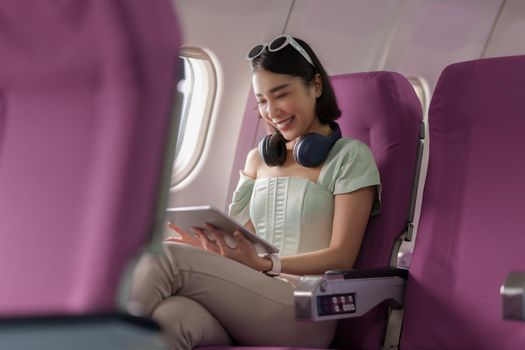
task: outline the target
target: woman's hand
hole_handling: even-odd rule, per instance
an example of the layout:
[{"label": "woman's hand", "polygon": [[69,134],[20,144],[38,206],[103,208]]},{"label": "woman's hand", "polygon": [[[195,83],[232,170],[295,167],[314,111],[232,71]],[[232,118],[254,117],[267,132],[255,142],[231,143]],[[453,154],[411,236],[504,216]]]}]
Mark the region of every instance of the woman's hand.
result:
[{"label": "woman's hand", "polygon": [[[259,256],[255,248],[251,242],[247,240],[241,232],[237,230],[233,234],[236,241],[236,246],[232,248],[226,241],[223,232],[212,225],[205,224],[206,229],[212,234],[215,239],[214,241],[218,249],[218,253],[233,260],[237,261],[254,269],[260,271],[266,271],[271,269],[271,261],[268,260]],[[199,230],[200,235],[204,236],[208,240],[205,234],[202,230]]]},{"label": "woman's hand", "polygon": [[215,253],[219,253],[218,245],[207,239],[207,236],[200,230],[192,228],[192,232],[196,234],[198,238],[190,234],[183,230],[179,227],[172,223],[168,224],[168,226],[171,230],[175,231],[180,237],[171,236],[166,238],[164,241],[181,243],[191,245]]}]

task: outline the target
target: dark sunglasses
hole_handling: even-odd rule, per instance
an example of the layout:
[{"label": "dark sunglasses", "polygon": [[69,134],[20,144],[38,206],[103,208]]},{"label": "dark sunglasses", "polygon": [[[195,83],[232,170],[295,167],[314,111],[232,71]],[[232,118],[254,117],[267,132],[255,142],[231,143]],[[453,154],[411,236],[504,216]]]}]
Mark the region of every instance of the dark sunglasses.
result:
[{"label": "dark sunglasses", "polygon": [[266,47],[271,52],[275,52],[280,50],[290,44],[296,50],[315,68],[316,68],[311,58],[308,54],[294,38],[288,34],[284,34],[286,35],[281,35],[268,42],[254,46],[247,54],[246,59],[250,61],[254,59],[260,55]]}]

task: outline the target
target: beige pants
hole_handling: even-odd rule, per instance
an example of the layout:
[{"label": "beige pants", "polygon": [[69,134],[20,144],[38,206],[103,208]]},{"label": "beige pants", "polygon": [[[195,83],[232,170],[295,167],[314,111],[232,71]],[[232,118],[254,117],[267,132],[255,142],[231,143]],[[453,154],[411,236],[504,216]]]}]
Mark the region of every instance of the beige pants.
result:
[{"label": "beige pants", "polygon": [[222,256],[189,246],[175,243],[164,243],[164,256],[146,256],[141,259],[134,273],[131,294],[132,301],[142,305],[144,313],[151,316],[161,325],[173,347],[178,350],[183,350],[206,345],[226,345],[237,343],[242,345],[277,346],[297,346],[325,348],[329,345],[335,331],[335,321],[315,322],[295,321],[294,308],[293,286],[281,280],[267,276],[244,265]]}]

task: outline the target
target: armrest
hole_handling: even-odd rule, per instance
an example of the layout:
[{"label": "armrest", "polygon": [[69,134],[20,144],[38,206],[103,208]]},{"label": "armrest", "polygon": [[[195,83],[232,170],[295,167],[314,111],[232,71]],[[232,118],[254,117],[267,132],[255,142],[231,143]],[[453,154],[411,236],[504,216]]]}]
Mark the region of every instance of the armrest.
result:
[{"label": "armrest", "polygon": [[321,276],[303,276],[294,292],[296,319],[301,320],[312,320],[316,321],[357,317],[361,316],[380,303],[385,302],[393,308],[402,308],[404,304],[404,294],[408,270],[396,268],[387,268],[383,269],[339,271],[329,271]]},{"label": "armrest", "polygon": [[509,274],[505,282],[500,288],[500,292],[502,299],[503,319],[508,320],[518,320],[525,321],[525,272],[518,272],[514,271]]}]

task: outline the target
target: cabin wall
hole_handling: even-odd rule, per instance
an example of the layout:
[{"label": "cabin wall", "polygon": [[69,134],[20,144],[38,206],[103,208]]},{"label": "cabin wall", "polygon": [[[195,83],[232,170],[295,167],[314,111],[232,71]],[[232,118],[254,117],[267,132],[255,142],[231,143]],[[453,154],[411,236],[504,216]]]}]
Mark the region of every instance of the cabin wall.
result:
[{"label": "cabin wall", "polygon": [[249,65],[245,58],[247,50],[256,43],[264,41],[268,37],[275,36],[283,31],[292,1],[272,0],[265,1],[251,0],[180,0],[174,2],[183,30],[183,45],[200,47],[206,50],[212,57],[218,71],[218,94],[207,139],[202,157],[192,175],[170,191],[169,206],[179,206],[209,204],[222,209],[227,201],[228,186],[244,111],[251,85]]},{"label": "cabin wall", "polygon": [[491,36],[487,42],[486,49],[482,57],[491,57],[502,56],[521,55],[525,53],[525,41],[523,37],[525,33],[525,1],[521,0],[505,0],[498,17],[495,22],[494,29]]},{"label": "cabin wall", "polygon": [[[431,94],[443,68],[449,64],[465,60],[521,53],[525,52],[525,43],[519,34],[525,32],[525,2],[521,0],[299,0],[292,1],[226,0],[177,0],[176,4],[184,33],[183,44],[203,47],[212,54],[219,69],[219,93],[205,150],[202,159],[193,175],[171,192],[170,206],[210,204],[224,210],[231,197],[231,192],[238,179],[237,170],[244,163],[244,159],[236,159],[241,124],[251,88],[249,65],[244,58],[247,50],[256,43],[266,41],[285,31],[304,39],[314,48],[330,74],[377,70],[397,71],[405,75],[422,77],[427,83]],[[259,127],[250,146],[255,146],[262,132]]]}]

